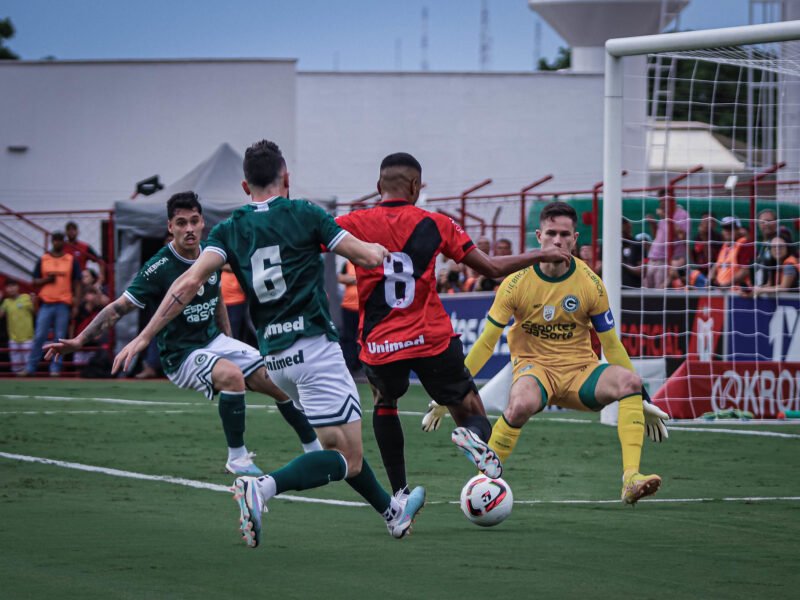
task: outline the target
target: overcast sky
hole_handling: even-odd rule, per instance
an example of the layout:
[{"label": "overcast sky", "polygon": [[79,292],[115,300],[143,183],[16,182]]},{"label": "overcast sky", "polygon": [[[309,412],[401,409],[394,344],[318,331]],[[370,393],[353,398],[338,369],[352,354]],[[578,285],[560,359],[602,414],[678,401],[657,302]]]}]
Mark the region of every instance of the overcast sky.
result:
[{"label": "overcast sky", "polygon": [[[420,70],[422,62],[422,12],[428,9],[428,63],[431,70],[471,71],[480,69],[480,42],[481,0],[64,0],[3,0],[0,4],[0,18],[10,17],[18,32],[6,45],[24,59],[39,59],[50,56],[60,59],[213,58],[255,57],[260,58],[297,58],[300,70]],[[532,71],[537,53],[536,22],[542,22],[538,55],[552,60],[563,40],[528,7],[527,0],[489,0],[490,70]],[[749,0],[692,0],[680,19],[681,29],[699,29],[749,24]],[[761,12],[754,21],[761,21]]]}]

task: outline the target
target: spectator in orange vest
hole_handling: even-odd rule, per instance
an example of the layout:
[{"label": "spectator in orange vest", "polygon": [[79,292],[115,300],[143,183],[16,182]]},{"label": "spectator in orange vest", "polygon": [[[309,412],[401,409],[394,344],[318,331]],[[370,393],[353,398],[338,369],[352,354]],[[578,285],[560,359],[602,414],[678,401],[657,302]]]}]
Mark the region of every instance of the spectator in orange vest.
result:
[{"label": "spectator in orange vest", "polygon": [[751,284],[750,271],[753,255],[753,248],[746,235],[741,235],[741,222],[734,216],[723,217],[721,223],[724,242],[717,258],[717,262],[712,266],[709,274],[709,278],[713,286],[735,289],[749,288]]},{"label": "spectator in orange vest", "polygon": [[340,342],[346,365],[351,374],[359,372],[362,368],[359,358],[359,349],[357,344],[359,319],[359,306],[355,267],[350,261],[345,261],[340,272],[337,277],[338,282],[344,286],[344,291],[341,303],[342,331]]},{"label": "spectator in orange vest", "polygon": [[770,245],[770,253],[776,263],[776,267],[768,276],[767,285],[757,286],[753,290],[755,295],[763,295],[769,293],[778,293],[784,291],[796,290],[800,287],[798,284],[798,259],[790,253],[789,248],[784,238],[778,236],[772,239]]},{"label": "spectator in orange vest", "polygon": [[672,259],[670,273],[671,287],[674,289],[689,289],[706,288],[708,284],[707,278],[700,270],[686,263],[686,259],[681,257]]},{"label": "spectator in orange vest", "polygon": [[[64,236],[63,232],[53,232],[51,236],[52,243],[51,250],[43,255],[36,264],[33,274],[33,284],[41,287],[39,292],[40,306],[37,316],[34,340],[24,375],[31,375],[35,372],[42,354],[42,348],[52,329],[56,342],[67,336],[70,317],[77,313],[81,275],[78,262],[72,254],[65,252]],[[60,357],[50,363],[50,376],[58,376],[61,371],[62,362]]]},{"label": "spectator in orange vest", "polygon": [[246,341],[248,334],[248,322],[246,297],[231,268],[227,263],[222,267],[220,288],[224,304],[227,311],[231,329],[231,337],[241,341]]}]

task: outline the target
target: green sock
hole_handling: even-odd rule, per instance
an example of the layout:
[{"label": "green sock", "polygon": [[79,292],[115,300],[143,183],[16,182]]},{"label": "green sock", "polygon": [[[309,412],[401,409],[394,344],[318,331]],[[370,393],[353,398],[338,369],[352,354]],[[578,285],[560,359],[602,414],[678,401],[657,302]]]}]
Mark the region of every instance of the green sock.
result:
[{"label": "green sock", "polygon": [[281,402],[276,402],[277,408],[287,423],[291,425],[296,432],[302,444],[310,443],[317,439],[317,435],[311,426],[304,412],[298,409],[291,400]]},{"label": "green sock", "polygon": [[228,448],[239,448],[244,446],[245,416],[245,392],[228,392],[224,391],[219,393],[219,402],[218,409],[227,442]]},{"label": "green sock", "polygon": [[281,468],[269,474],[275,481],[276,487],[276,495],[288,490],[299,491],[323,486],[332,481],[338,481],[345,477],[347,468],[345,459],[338,451],[328,450],[323,450],[315,452],[304,454],[294,459]]},{"label": "green sock", "polygon": [[384,489],[377,480],[371,468],[366,459],[362,460],[362,468],[359,474],[353,477],[346,479],[347,483],[373,507],[379,513],[384,514],[391,505],[391,496]]}]

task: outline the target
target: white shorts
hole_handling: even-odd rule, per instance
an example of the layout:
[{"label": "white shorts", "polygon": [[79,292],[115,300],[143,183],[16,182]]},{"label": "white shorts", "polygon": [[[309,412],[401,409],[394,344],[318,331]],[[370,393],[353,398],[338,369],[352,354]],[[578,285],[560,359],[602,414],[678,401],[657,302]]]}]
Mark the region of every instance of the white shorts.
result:
[{"label": "white shorts", "polygon": [[299,339],[289,348],[263,358],[271,380],[292,398],[297,398],[312,427],[321,427],[339,425],[361,420],[361,409],[357,388],[346,366],[339,343],[329,341],[325,335]]},{"label": "white shorts", "polygon": [[213,400],[215,393],[211,373],[216,362],[220,359],[225,359],[233,363],[239,368],[246,379],[263,365],[263,360],[258,350],[242,342],[221,333],[206,346],[190,353],[176,372],[167,375],[168,379],[180,388],[196,390],[204,394],[209,400]]}]

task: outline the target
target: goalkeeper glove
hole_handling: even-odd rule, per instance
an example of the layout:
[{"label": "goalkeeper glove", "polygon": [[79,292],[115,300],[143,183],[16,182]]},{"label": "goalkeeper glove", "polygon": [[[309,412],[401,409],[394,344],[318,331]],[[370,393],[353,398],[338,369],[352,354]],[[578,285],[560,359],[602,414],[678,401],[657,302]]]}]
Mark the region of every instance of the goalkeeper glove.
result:
[{"label": "goalkeeper glove", "polygon": [[444,406],[442,406],[432,400],[428,405],[428,409],[422,420],[422,430],[426,432],[434,431],[438,429],[444,416],[448,413],[448,409]]},{"label": "goalkeeper glove", "polygon": [[670,416],[652,403],[647,391],[643,386],[642,390],[643,402],[643,411],[644,415],[646,432],[649,438],[654,442],[658,443],[668,439],[668,432],[665,421],[670,419]]}]

